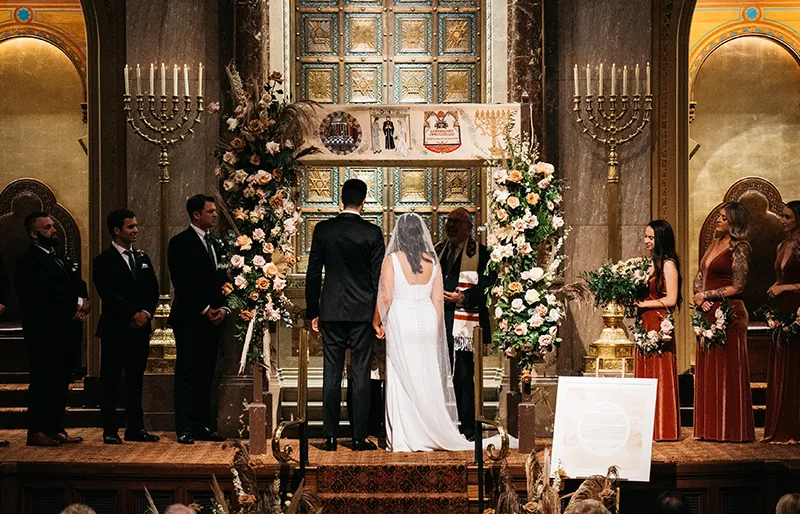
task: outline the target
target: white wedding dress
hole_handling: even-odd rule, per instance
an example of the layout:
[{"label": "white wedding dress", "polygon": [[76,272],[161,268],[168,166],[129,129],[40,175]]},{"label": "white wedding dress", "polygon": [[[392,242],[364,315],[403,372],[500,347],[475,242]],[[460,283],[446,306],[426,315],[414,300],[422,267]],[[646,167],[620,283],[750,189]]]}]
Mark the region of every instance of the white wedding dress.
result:
[{"label": "white wedding dress", "polygon": [[450,372],[440,366],[441,357],[438,340],[444,327],[442,313],[444,303],[441,273],[434,255],[432,273],[427,283],[410,284],[404,275],[397,252],[386,257],[391,260],[392,273],[384,273],[382,280],[393,274],[391,302],[383,321],[386,337],[386,418],[387,450],[398,452],[445,450],[471,450],[475,445],[459,433],[454,421],[455,404],[452,394],[447,394]]}]

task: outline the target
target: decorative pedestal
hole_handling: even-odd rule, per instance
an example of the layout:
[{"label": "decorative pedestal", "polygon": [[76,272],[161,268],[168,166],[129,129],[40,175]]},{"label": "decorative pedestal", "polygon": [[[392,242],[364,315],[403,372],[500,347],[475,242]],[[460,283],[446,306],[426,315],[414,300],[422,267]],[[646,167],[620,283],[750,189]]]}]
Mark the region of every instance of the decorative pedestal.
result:
[{"label": "decorative pedestal", "polygon": [[621,378],[632,377],[634,373],[634,360],[635,344],[628,339],[623,325],[624,313],[624,307],[612,300],[603,310],[603,321],[605,326],[598,340],[590,344],[585,360],[584,375],[602,377],[617,377]]},{"label": "decorative pedestal", "polygon": [[520,454],[528,454],[534,449],[536,442],[535,433],[536,435],[536,428],[535,405],[533,401],[531,386],[530,380],[522,384],[521,400],[518,405],[517,412],[519,447]]},{"label": "decorative pedestal", "polygon": [[148,360],[146,366],[146,374],[166,374],[170,375],[174,374],[176,354],[176,348],[174,336],[172,328],[168,327],[168,320],[170,312],[170,297],[162,295],[159,299],[159,304],[153,316],[153,330],[150,341]]}]

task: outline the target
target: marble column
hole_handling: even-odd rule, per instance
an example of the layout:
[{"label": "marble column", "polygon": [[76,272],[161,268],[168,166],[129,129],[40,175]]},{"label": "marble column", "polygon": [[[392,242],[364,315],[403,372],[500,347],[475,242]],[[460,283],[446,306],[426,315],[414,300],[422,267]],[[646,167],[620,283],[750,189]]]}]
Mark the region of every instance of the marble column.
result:
[{"label": "marble column", "polygon": [[510,102],[519,102],[523,93],[528,93],[532,106],[532,120],[533,130],[541,146],[544,142],[544,128],[543,107],[545,103],[544,79],[544,0],[508,0],[508,34],[509,48],[508,71],[508,96]]},{"label": "marble column", "polygon": [[235,35],[234,42],[234,50],[235,64],[246,87],[252,87],[261,84],[265,76],[269,74],[269,6],[267,0],[240,0],[235,3],[234,28]]}]

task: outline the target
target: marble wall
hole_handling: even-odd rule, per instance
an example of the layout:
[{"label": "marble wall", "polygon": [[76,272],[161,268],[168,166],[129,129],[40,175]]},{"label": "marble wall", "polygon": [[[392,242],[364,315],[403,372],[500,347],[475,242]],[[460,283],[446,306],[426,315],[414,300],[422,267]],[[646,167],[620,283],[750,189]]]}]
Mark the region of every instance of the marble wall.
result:
[{"label": "marble wall", "polygon": [[[191,92],[195,91],[198,64],[202,62],[204,67],[204,92],[207,104],[220,100],[219,54],[220,50],[219,15],[220,3],[213,0],[173,0],[169,2],[151,2],[139,1],[126,3],[126,33],[127,63],[135,68],[137,62],[149,71],[149,63],[166,63],[169,69],[175,64],[189,63]],[[219,118],[217,114],[202,115],[202,123],[194,127],[195,133],[169,150],[171,182],[168,216],[171,236],[189,225],[184,203],[186,198],[198,193],[209,193],[216,184],[214,173],[216,161],[212,154],[218,138]],[[129,128],[127,138],[128,206],[136,213],[140,228],[139,246],[148,253],[157,267],[159,260],[159,224],[160,216],[158,171],[159,147],[146,143]],[[160,81],[156,77],[156,90]],[[168,79],[168,92],[172,88]]]},{"label": "marble wall", "polygon": [[[545,117],[547,128],[547,157],[570,186],[565,196],[565,219],[571,231],[566,250],[569,259],[565,277],[567,283],[573,282],[581,272],[601,265],[607,256],[607,224],[605,200],[606,170],[606,149],[581,132],[573,116],[573,64],[585,68],[587,63],[595,67],[602,61],[607,70],[611,64],[634,66],[638,63],[643,67],[651,58],[651,2],[620,0],[606,0],[602,2],[589,2],[577,0],[562,0],[545,4],[545,63],[547,71]],[[622,248],[623,259],[644,253],[641,241],[644,229],[650,218],[650,137],[648,129],[632,142],[620,148]],[[583,358],[589,343],[596,339],[602,326],[600,317],[590,304],[572,302],[563,332],[564,341],[559,355],[558,374],[578,373],[583,367]]]}]

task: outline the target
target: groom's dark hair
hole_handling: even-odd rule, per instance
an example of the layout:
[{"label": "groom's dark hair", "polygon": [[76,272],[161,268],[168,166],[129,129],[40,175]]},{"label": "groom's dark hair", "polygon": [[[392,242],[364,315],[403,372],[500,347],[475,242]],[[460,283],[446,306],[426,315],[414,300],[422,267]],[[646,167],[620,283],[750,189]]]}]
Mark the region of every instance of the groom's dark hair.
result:
[{"label": "groom's dark hair", "polygon": [[357,179],[349,179],[343,184],[341,192],[343,206],[346,208],[349,207],[360,207],[366,198],[367,192],[367,184],[361,180]]}]

